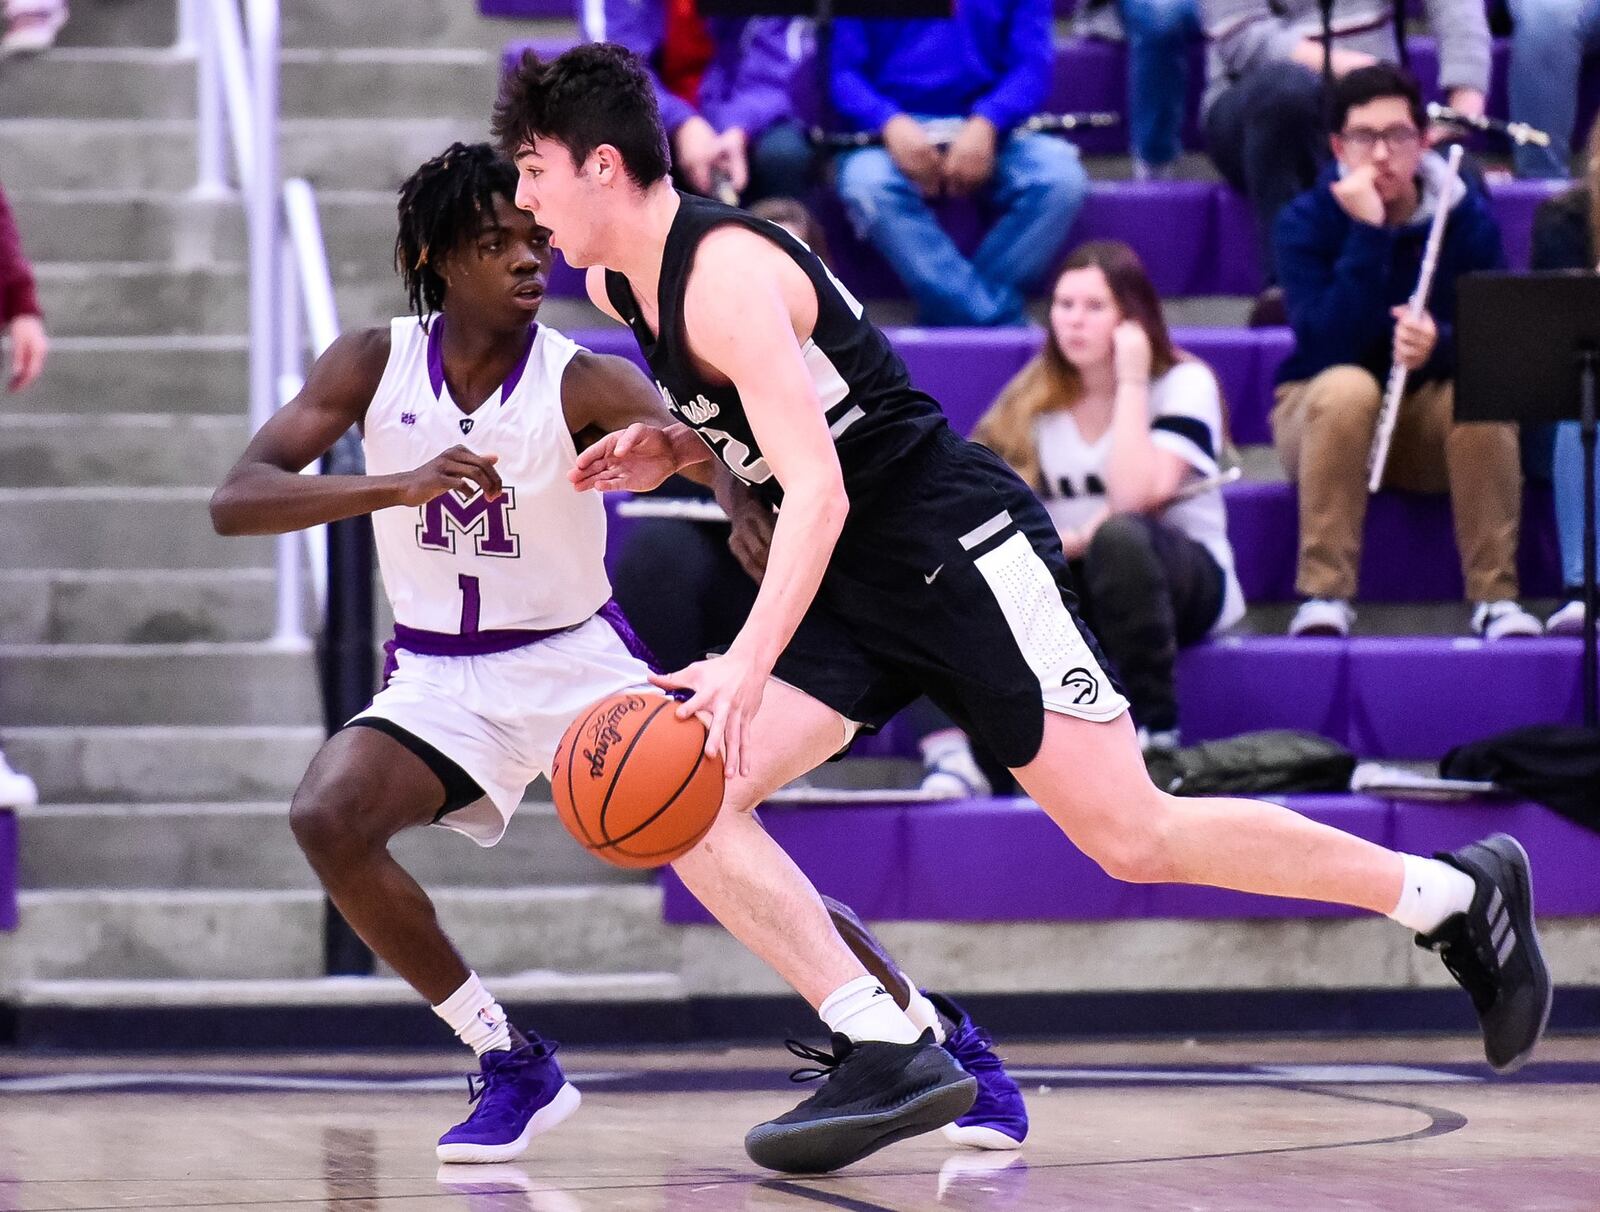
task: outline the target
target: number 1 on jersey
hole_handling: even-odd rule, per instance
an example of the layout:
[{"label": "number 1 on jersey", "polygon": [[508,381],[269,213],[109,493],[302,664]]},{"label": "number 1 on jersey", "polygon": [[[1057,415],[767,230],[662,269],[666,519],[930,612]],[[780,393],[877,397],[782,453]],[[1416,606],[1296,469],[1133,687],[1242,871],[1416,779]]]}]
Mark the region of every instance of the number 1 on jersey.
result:
[{"label": "number 1 on jersey", "polygon": [[463,574],[458,574],[458,584],[462,593],[462,608],[459,632],[463,636],[477,633],[480,628],[481,598],[479,577]]}]

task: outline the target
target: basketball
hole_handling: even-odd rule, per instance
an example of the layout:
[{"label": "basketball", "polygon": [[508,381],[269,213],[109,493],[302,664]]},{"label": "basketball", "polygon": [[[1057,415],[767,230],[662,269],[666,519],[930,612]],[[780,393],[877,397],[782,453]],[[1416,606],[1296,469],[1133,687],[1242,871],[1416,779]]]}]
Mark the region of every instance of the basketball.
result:
[{"label": "basketball", "polygon": [[671,862],[693,848],[710,829],[721,806],[725,782],[722,759],[705,756],[706,729],[698,719],[680,720],[675,712],[677,701],[656,692],[614,694],[592,704],[569,726],[558,747],[550,778],[559,818],[570,833],[590,851],[611,864],[628,868],[654,868]]}]

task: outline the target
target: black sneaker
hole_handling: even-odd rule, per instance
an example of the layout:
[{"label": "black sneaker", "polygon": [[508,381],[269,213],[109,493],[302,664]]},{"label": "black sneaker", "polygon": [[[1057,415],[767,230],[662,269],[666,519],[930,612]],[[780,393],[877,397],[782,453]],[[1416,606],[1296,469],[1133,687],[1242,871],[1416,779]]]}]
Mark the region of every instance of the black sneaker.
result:
[{"label": "black sneaker", "polygon": [[826,1077],[824,1086],[785,1115],[752,1128],[744,1140],[748,1156],[761,1167],[792,1173],[821,1173],[849,1165],[898,1140],[937,1129],[970,1111],[977,1095],[977,1083],[933,1038],[932,1031],[925,1031],[916,1043],[854,1042],[839,1032],[832,1037],[832,1054],[788,1040],[789,1051],[819,1067],[794,1070],[790,1080],[798,1082]]},{"label": "black sneaker", "polygon": [[1480,1021],[1488,1063],[1500,1074],[1514,1072],[1528,1059],[1542,1035],[1549,1015],[1553,990],[1534,922],[1529,859],[1521,844],[1506,834],[1497,834],[1451,853],[1438,853],[1435,857],[1469,874],[1478,886],[1468,911],[1452,915],[1430,934],[1417,934],[1417,945],[1438,951],[1447,969],[1470,995]]}]

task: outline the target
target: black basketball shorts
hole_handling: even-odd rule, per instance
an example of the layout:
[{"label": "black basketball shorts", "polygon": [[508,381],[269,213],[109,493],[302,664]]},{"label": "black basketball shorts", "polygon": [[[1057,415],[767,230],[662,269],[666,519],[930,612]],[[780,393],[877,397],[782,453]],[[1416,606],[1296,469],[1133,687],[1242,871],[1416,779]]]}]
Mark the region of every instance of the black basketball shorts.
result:
[{"label": "black basketball shorts", "polygon": [[1077,617],[1070,576],[1054,525],[1035,495],[998,456],[944,429],[895,466],[893,478],[866,500],[855,500],[814,604],[775,666],[773,675],[872,730],[925,693],[1008,767],[1024,766],[1036,756],[1042,741],[1045,709],[1099,722],[1113,720],[1129,707],[1092,634]]}]

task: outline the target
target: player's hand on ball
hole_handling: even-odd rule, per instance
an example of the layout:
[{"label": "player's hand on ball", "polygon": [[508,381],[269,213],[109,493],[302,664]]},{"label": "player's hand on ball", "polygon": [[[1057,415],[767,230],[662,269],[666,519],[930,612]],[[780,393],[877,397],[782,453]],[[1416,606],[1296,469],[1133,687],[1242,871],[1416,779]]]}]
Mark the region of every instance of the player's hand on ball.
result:
[{"label": "player's hand on ball", "polygon": [[648,491],[657,487],[678,469],[678,459],[669,435],[661,428],[637,422],[623,430],[608,434],[580,453],[569,478],[579,491]]},{"label": "player's hand on ball", "polygon": [[1412,319],[1406,306],[1397,306],[1391,310],[1396,319],[1393,350],[1393,358],[1409,371],[1415,371],[1427,361],[1437,342],[1437,327],[1431,315],[1424,310],[1418,318]]},{"label": "player's hand on ball", "polygon": [[401,504],[411,506],[423,505],[449,491],[470,495],[480,489],[489,500],[499,497],[503,485],[495,466],[499,457],[494,454],[480,454],[457,444],[425,464],[400,478]]},{"label": "player's hand on ball", "polygon": [[762,701],[767,674],[741,655],[731,651],[725,655],[709,657],[673,674],[651,675],[650,682],[663,689],[691,691],[691,696],[677,707],[677,716],[682,720],[698,714],[707,729],[706,753],[710,756],[720,756],[729,775],[746,775],[750,768],[746,745],[750,725]]}]

